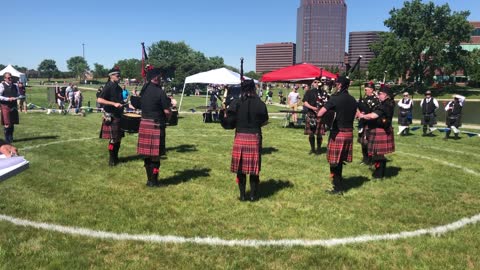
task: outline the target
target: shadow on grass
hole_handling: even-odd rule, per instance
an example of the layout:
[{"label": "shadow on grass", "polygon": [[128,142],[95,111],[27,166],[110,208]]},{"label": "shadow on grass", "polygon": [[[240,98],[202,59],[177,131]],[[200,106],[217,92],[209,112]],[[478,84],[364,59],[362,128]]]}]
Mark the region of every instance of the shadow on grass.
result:
[{"label": "shadow on grass", "polygon": [[206,177],[210,176],[210,173],[208,173],[212,170],[209,168],[197,168],[193,169],[188,169],[181,171],[176,171],[174,176],[169,177],[164,179],[159,179],[162,185],[176,185],[193,180],[196,178],[202,177]]},{"label": "shadow on grass", "polygon": [[184,145],[180,145],[173,147],[166,147],[167,151],[175,151],[179,153],[183,153],[199,151],[195,148],[197,147],[194,145],[182,144]]},{"label": "shadow on grass", "polygon": [[344,178],[343,183],[343,187],[345,192],[349,191],[351,189],[358,188],[362,186],[365,182],[369,181],[369,178],[364,176],[358,176],[354,177]]},{"label": "shadow on grass", "polygon": [[385,170],[385,178],[388,178],[392,177],[397,176],[402,169],[403,168],[397,167],[389,167],[387,166]]},{"label": "shadow on grass", "polygon": [[263,149],[262,147],[261,154],[266,155],[271,154],[275,152],[276,152],[280,151],[276,148],[274,147],[264,147]]},{"label": "shadow on grass", "polygon": [[14,142],[21,142],[37,140],[52,139],[56,139],[60,136],[56,136],[57,135],[53,136],[45,136],[33,137],[27,138],[15,139]]},{"label": "shadow on grass", "polygon": [[143,156],[139,155],[133,155],[131,156],[119,157],[119,161],[120,165],[122,163],[126,163],[132,161],[143,160],[144,158]]},{"label": "shadow on grass", "polygon": [[266,181],[260,181],[259,188],[259,199],[266,198],[271,196],[283,189],[287,188],[291,188],[295,185],[289,181],[279,180],[270,179]]}]

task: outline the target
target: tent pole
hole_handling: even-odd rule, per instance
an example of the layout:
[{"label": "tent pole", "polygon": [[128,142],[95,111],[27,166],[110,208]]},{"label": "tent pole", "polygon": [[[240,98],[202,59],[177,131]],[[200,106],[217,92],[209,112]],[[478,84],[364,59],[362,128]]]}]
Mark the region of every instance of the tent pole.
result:
[{"label": "tent pole", "polygon": [[178,112],[180,113],[183,100],[184,93],[186,84],[185,82],[184,84],[181,97],[180,103],[178,108]]}]

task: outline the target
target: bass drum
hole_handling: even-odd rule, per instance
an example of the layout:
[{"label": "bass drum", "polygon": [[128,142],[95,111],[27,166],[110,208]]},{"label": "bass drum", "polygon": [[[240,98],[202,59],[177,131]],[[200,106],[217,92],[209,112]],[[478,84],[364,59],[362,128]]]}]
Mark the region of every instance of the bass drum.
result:
[{"label": "bass drum", "polygon": [[123,114],[120,122],[120,126],[122,130],[128,133],[138,133],[141,119],[141,115],[140,114],[132,113],[126,113],[124,114]]}]

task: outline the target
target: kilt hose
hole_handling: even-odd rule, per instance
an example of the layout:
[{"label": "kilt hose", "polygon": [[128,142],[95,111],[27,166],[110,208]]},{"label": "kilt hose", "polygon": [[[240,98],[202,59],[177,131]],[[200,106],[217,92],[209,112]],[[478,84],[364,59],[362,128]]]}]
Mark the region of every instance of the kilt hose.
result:
[{"label": "kilt hose", "polygon": [[[304,135],[325,135],[326,132],[325,125],[320,123],[320,118],[313,114],[309,112],[306,114]],[[315,119],[315,121],[316,125],[314,126],[311,125],[311,120],[312,120]]]},{"label": "kilt hose", "polygon": [[120,129],[120,124],[121,118],[118,118],[112,117],[112,120],[110,124],[106,124],[104,119],[102,122],[102,125],[100,134],[100,138],[103,139],[107,139],[111,140],[112,143],[120,142],[122,137],[124,137],[124,131]]},{"label": "kilt hose", "polygon": [[338,132],[336,131],[330,131],[330,134],[327,149],[327,159],[328,163],[332,165],[335,164],[339,164],[345,161],[348,162],[352,162],[353,142],[353,128],[340,128]]},{"label": "kilt hose", "polygon": [[395,151],[394,136],[392,127],[390,127],[388,133],[383,128],[379,128],[371,129],[368,140],[368,152],[369,156],[384,155],[389,153],[393,153]]},{"label": "kilt hose", "polygon": [[253,175],[259,175],[261,168],[261,153],[262,137],[260,134],[236,133],[234,141],[232,153],[231,168],[231,172],[236,173],[248,174]]},{"label": "kilt hose", "polygon": [[13,105],[3,104],[1,104],[1,124],[5,126],[9,126],[15,124],[19,124],[19,117],[17,107]]},{"label": "kilt hose", "polygon": [[159,123],[155,123],[155,120],[142,118],[140,124],[139,128],[137,150],[137,154],[149,157],[160,157],[161,137],[161,129]]}]

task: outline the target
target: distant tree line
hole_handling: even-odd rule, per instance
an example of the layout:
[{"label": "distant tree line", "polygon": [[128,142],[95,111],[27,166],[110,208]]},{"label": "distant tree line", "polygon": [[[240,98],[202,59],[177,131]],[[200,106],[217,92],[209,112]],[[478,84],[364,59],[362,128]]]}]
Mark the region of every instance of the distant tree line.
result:
[{"label": "distant tree line", "polygon": [[420,0],[405,1],[401,9],[391,9],[389,18],[383,23],[391,30],[381,34],[381,39],[370,47],[376,56],[368,65],[368,77],[380,79],[386,75],[387,79],[393,79],[400,78],[404,81],[412,82],[421,85],[432,85],[434,74],[443,75],[452,75],[461,70],[474,81],[480,82],[480,51],[469,52],[462,48],[461,43],[469,41],[474,27],[467,21],[470,11],[452,12],[448,4],[436,6],[433,2],[424,3]]},{"label": "distant tree line", "polygon": [[[201,52],[193,50],[190,46],[183,42],[158,41],[149,46],[147,50],[149,59],[145,62],[155,67],[160,67],[166,70],[171,81],[169,82],[170,86],[178,88],[182,87],[186,77],[197,73],[217,68],[225,67],[238,72],[238,68],[227,66],[224,62],[223,58],[218,56],[208,57]],[[55,60],[49,59],[44,59],[38,66],[37,70],[27,70],[27,68],[14,66],[20,71],[24,72],[31,78],[41,77],[49,80],[63,78],[77,78],[81,80],[84,73],[87,72],[92,73],[94,78],[98,80],[107,77],[109,70],[113,67],[107,67],[98,63],[94,63],[92,71],[84,58],[80,56],[73,56],[66,61],[68,70],[67,72],[61,71],[58,68]],[[121,69],[123,78],[136,79],[142,82],[141,71],[142,62],[140,56],[139,59],[126,59],[118,60],[114,65]],[[260,76],[253,71],[249,71],[244,74],[257,80]]]}]

